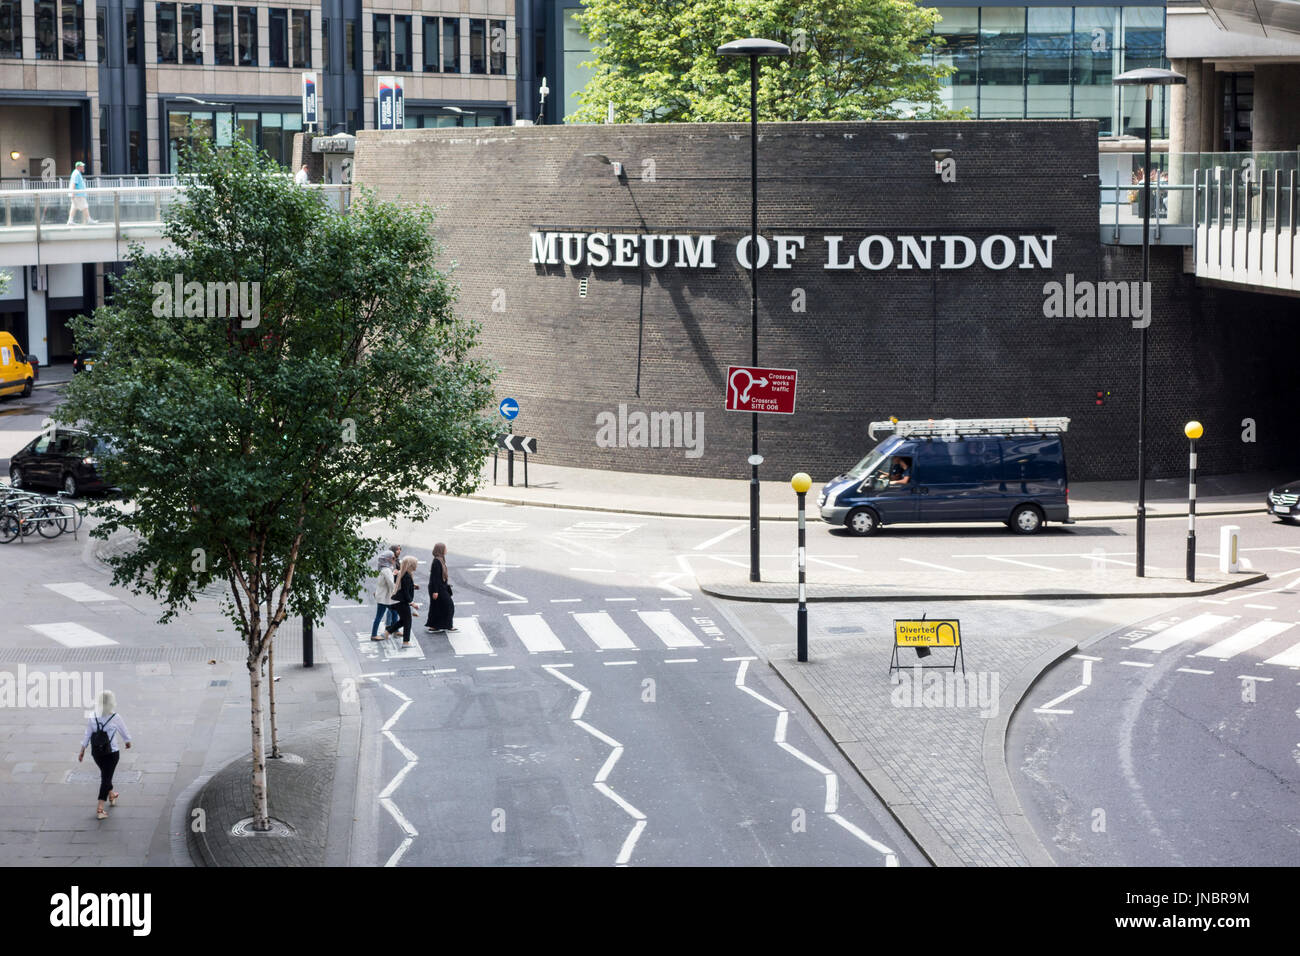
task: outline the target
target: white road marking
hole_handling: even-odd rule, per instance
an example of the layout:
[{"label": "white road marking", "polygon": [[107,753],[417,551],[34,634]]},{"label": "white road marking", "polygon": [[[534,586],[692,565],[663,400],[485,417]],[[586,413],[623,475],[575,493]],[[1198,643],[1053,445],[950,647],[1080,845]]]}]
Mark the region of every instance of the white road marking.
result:
[{"label": "white road marking", "polygon": [[[502,570],[502,566],[493,566],[488,572],[484,581],[484,586],[492,589],[508,596],[509,600],[498,600],[498,604],[509,603],[528,603],[527,599],[506,589],[494,584],[493,582],[497,574]],[[477,567],[470,570],[480,570],[483,568]]]},{"label": "white road marking", "polygon": [[545,666],[544,670],[579,692],[579,697],[570,718],[577,727],[611,747],[611,752],[597,774],[593,783],[593,788],[614,802],[636,822],[623,842],[615,862],[616,866],[626,866],[634,851],[636,843],[647,824],[647,816],[622,798],[606,782],[623,752],[623,746],[617,741],[581,719],[592,692],[586,687],[550,666]]},{"label": "white road marking", "polygon": [[672,602],[687,601],[693,599],[689,596],[683,597],[669,597],[665,596],[660,598],[659,600],[667,602]]},{"label": "white road marking", "polygon": [[1160,652],[1168,649],[1184,641],[1191,640],[1233,619],[1229,616],[1204,613],[1176,624],[1157,634],[1130,645],[1129,649],[1139,649]]},{"label": "white road marking", "polygon": [[728,530],[693,547],[697,551],[704,550],[747,528],[748,524],[742,524]]},{"label": "white road marking", "polygon": [[457,669],[455,668],[436,668],[428,670],[422,671],[422,673],[427,675],[432,674],[455,673]]},{"label": "white road marking", "polygon": [[565,647],[559,638],[545,621],[539,613],[529,615],[507,615],[507,619],[513,629],[530,654],[547,652],[564,651]]},{"label": "white road marking", "polygon": [[1277,609],[1276,606],[1257,604],[1244,604],[1242,607],[1254,609],[1273,610]]},{"label": "white road marking", "polygon": [[590,613],[574,613],[573,617],[600,650],[628,649],[637,650],[636,645],[606,611]]},{"label": "white road marking", "polygon": [[692,593],[672,583],[679,578],[684,577],[691,578],[691,571],[687,569],[675,572],[666,571],[656,572],[654,576],[656,586],[667,590],[672,597],[661,598],[661,600],[688,600],[692,598]]},{"label": "white road marking", "polygon": [[663,661],[667,664],[682,663],[691,663],[698,662],[698,659],[691,658],[689,659],[667,659]]},{"label": "white road marking", "polygon": [[1262,677],[1254,675],[1237,675],[1237,680],[1244,680],[1266,682],[1272,682],[1274,678],[1266,677]]},{"label": "white road marking", "polygon": [[515,670],[515,665],[495,665],[493,666],[480,666],[476,667],[476,671],[496,671]]},{"label": "white road marking", "polygon": [[1101,661],[1103,658],[1076,653],[1071,656],[1076,659],[1087,661]]},{"label": "white road marking", "polygon": [[1061,572],[1063,569],[1027,562],[1001,556],[987,555],[988,559],[1019,565],[1040,570],[1055,572]]},{"label": "white road marking", "polygon": [[700,647],[704,646],[703,642],[698,638],[669,611],[636,611],[638,616],[668,648]]},{"label": "white road marking", "polygon": [[1151,663],[1128,661],[1120,661],[1119,663],[1126,666],[1131,666],[1145,668],[1150,668],[1155,666]]},{"label": "white road marking", "polygon": [[382,642],[377,642],[382,649],[383,658],[390,660],[424,660],[425,656],[417,638],[413,636],[412,640],[409,645],[404,645],[395,635]]},{"label": "white road marking", "polygon": [[1200,651],[1196,656],[1209,657],[1226,660],[1259,645],[1295,626],[1292,622],[1260,621],[1252,624],[1235,634]]},{"label": "white road marking", "polygon": [[610,602],[631,602],[637,599],[633,597],[608,597],[603,600]]},{"label": "white road marking", "polygon": [[59,622],[46,624],[28,625],[29,628],[50,638],[69,648],[115,645],[119,643],[76,622]]},{"label": "white road marking", "polygon": [[634,665],[638,662],[633,660],[626,661],[608,661],[604,662],[604,666],[621,666]]},{"label": "white road marking", "polygon": [[479,655],[494,655],[494,652],[476,617],[460,618],[458,632],[448,632],[447,636],[456,656]]},{"label": "white road marking", "polygon": [[1056,705],[1084,690],[1091,684],[1092,670],[1092,665],[1097,658],[1083,657],[1083,663],[1082,684],[1035,709],[1035,713],[1069,714],[1073,711],[1052,710]]},{"label": "white road marking", "polygon": [[1213,675],[1213,671],[1189,668],[1177,668],[1178,672],[1202,675]]},{"label": "white road marking", "polygon": [[808,562],[814,562],[842,570],[858,573],[862,573],[861,569],[837,563],[823,558],[808,556],[807,559]]},{"label": "white road marking", "polygon": [[898,558],[899,561],[952,573],[966,573],[965,570],[913,559],[905,558]]},{"label": "white road marking", "polygon": [[822,774],[825,788],[825,798],[824,811],[829,817],[865,843],[884,855],[886,866],[898,866],[897,856],[889,847],[876,841],[838,814],[838,778],[836,774],[785,741],[789,715],[788,710],[746,686],[746,676],[749,665],[749,659],[740,661],[735,681],[737,688],[777,712],[777,720],[773,740],[778,746],[818,772]]},{"label": "white road marking", "polygon": [[550,603],[579,603],[584,599],[580,598],[566,598],[562,599],[550,599]]},{"label": "white road marking", "polygon": [[395,714],[386,722],[381,732],[392,743],[407,762],[388,783],[379,795],[379,802],[395,821],[404,834],[402,842],[385,863],[385,867],[395,867],[414,840],[418,836],[418,832],[393,801],[392,796],[418,762],[418,756],[403,745],[392,731],[392,727],[411,704],[412,700],[400,691],[386,683],[380,682],[382,686],[403,702]]},{"label": "white road marking", "polygon": [[81,582],[46,584],[45,587],[65,597],[78,602],[118,601],[119,597],[100,591]]},{"label": "white road marking", "polygon": [[331,609],[358,609],[367,607],[367,605],[361,604],[348,604],[336,605],[332,604],[328,606]]},{"label": "white road marking", "polygon": [[[1300,585],[1300,578],[1292,580],[1289,584],[1282,585],[1276,588],[1260,592],[1253,592],[1247,591],[1226,599],[1224,603],[1230,603],[1247,598],[1258,597],[1268,594],[1273,594],[1287,592],[1295,588]],[[1293,569],[1277,575],[1278,578],[1285,577],[1295,573],[1297,569]]]},{"label": "white road marking", "polygon": [[725,662],[750,661],[758,659],[753,656],[743,656],[739,657],[722,658],[722,660]]},{"label": "white road marking", "polygon": [[568,570],[582,572],[604,574],[613,574],[618,573],[616,569],[602,568],[593,568],[571,567]]},{"label": "white road marking", "polygon": [[1267,665],[1278,665],[1292,667],[1300,667],[1300,643],[1298,643],[1277,655],[1262,662]]}]

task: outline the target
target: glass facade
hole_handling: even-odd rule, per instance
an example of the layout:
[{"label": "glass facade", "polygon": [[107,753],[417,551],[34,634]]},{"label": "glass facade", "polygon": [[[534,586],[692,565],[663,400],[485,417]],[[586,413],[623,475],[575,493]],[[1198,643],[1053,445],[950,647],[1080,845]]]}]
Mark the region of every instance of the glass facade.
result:
[{"label": "glass facade", "polygon": [[[933,31],[945,42],[934,61],[952,66],[955,71],[945,82],[942,101],[950,109],[968,109],[972,118],[1096,118],[1100,135],[1142,135],[1144,131],[1144,90],[1139,87],[1119,88],[1112,85],[1113,75],[1144,66],[1165,66],[1164,6],[1035,6],[938,7],[942,20]],[[1159,88],[1153,104],[1153,135],[1167,137],[1166,108],[1168,90]],[[566,85],[568,81],[568,24],[566,20]]]},{"label": "glass facade", "polygon": [[0,56],[18,58],[22,58],[22,4],[17,0],[4,0],[0,5]]},{"label": "glass facade", "polygon": [[[232,141],[232,116],[228,110],[172,110],[167,115],[170,162],[169,170],[178,172],[180,163],[179,150],[181,145],[203,139],[214,141],[217,146],[229,146]],[[292,160],[292,142],[294,134],[302,130],[301,112],[239,111],[235,118],[241,134],[287,168]]]},{"label": "glass facade", "polygon": [[577,95],[585,86],[594,73],[592,68],[579,65],[591,60],[591,43],[575,20],[582,8],[573,7],[564,10],[562,46],[563,66],[563,91],[566,101],[558,105],[561,117],[577,110],[582,105]]}]

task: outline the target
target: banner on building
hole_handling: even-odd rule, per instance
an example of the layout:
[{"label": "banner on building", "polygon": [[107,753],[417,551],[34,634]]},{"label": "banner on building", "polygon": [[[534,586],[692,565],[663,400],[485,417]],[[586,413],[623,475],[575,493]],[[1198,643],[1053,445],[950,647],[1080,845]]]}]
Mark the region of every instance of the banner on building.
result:
[{"label": "banner on building", "polygon": [[401,78],[390,76],[378,76],[377,121],[376,125],[379,130],[398,130],[404,128],[404,106]]},{"label": "banner on building", "polygon": [[317,74],[313,72],[303,72],[301,76],[302,90],[302,121],[304,126],[319,123],[317,89]]}]

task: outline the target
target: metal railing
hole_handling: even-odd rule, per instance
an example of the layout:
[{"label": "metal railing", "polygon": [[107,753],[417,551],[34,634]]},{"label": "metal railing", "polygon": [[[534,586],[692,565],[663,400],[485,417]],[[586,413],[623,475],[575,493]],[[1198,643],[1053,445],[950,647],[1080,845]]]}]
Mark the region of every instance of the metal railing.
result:
[{"label": "metal railing", "polygon": [[1243,175],[1240,166],[1220,167],[1197,171],[1193,207],[1196,240],[1195,255],[1197,276],[1281,290],[1300,291],[1300,279],[1297,275],[1297,220],[1300,215],[1300,171],[1296,164],[1282,163],[1263,167],[1253,166]]}]

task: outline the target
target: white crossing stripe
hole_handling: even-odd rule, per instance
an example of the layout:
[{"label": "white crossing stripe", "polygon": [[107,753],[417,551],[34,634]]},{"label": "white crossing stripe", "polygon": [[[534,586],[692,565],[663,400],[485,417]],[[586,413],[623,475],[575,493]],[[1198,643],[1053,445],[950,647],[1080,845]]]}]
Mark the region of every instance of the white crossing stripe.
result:
[{"label": "white crossing stripe", "polygon": [[1196,656],[1212,657],[1222,660],[1226,660],[1263,643],[1271,638],[1292,628],[1294,624],[1289,622],[1261,621],[1252,624],[1241,631],[1199,652]]},{"label": "white crossing stripe", "polygon": [[1184,641],[1193,639],[1231,620],[1230,616],[1205,613],[1174,625],[1157,634],[1130,645],[1130,649],[1139,649],[1160,652]]},{"label": "white crossing stripe", "polygon": [[660,639],[668,648],[693,647],[705,646],[698,638],[669,611],[636,611],[637,615]]},{"label": "white crossing stripe", "polygon": [[476,617],[460,618],[457,632],[448,632],[449,641],[456,655],[493,655],[494,653],[486,636],[479,624]]},{"label": "white crossing stripe", "polygon": [[116,596],[98,590],[80,582],[70,582],[66,583],[46,584],[45,587],[72,600],[79,602],[114,601],[119,600]]},{"label": "white crossing stripe", "polygon": [[67,647],[84,647],[114,645],[118,642],[74,622],[59,622],[46,624],[27,625],[32,629],[50,638]]},{"label": "white crossing stripe", "polygon": [[591,613],[573,613],[574,618],[600,650],[637,650],[635,644],[606,611]]},{"label": "white crossing stripe", "polygon": [[1300,667],[1300,644],[1299,642],[1281,653],[1262,662],[1267,665],[1278,665],[1290,667]]},{"label": "white crossing stripe", "polygon": [[557,651],[565,651],[564,645],[539,613],[529,615],[507,615],[508,621],[529,652],[534,653]]},{"label": "white crossing stripe", "polygon": [[424,660],[425,656],[418,639],[414,633],[409,645],[403,646],[399,633],[382,642],[377,642],[378,646],[382,648],[384,658],[388,660]]}]

